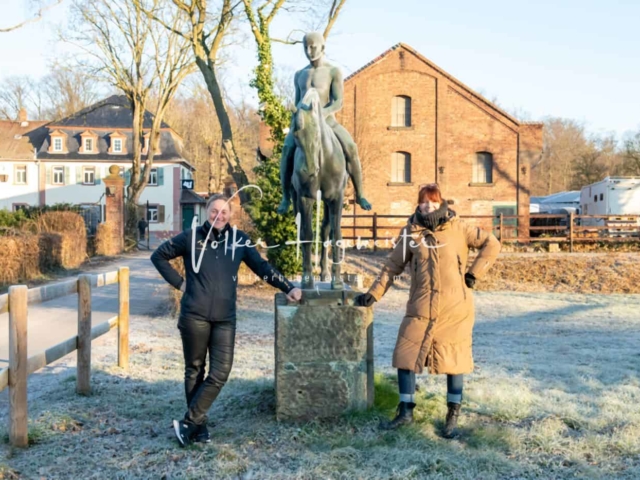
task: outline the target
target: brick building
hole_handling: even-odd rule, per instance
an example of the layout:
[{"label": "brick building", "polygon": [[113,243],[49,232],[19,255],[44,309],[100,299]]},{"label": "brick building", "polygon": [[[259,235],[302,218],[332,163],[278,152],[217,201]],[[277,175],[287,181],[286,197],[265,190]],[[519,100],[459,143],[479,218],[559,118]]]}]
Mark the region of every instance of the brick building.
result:
[{"label": "brick building", "polygon": [[[337,118],[351,133],[358,146],[362,163],[366,197],[373,205],[373,211],[379,214],[408,215],[414,210],[420,185],[438,181],[446,198],[453,202],[452,208],[460,215],[529,214],[530,163],[538,159],[542,151],[542,124],[522,123],[487,100],[431,62],[409,46],[399,43],[345,79],[344,105]],[[406,220],[385,219],[384,225],[400,225]],[[344,227],[351,225],[350,212],[345,212]],[[528,235],[527,222],[522,222],[521,235]]]}]

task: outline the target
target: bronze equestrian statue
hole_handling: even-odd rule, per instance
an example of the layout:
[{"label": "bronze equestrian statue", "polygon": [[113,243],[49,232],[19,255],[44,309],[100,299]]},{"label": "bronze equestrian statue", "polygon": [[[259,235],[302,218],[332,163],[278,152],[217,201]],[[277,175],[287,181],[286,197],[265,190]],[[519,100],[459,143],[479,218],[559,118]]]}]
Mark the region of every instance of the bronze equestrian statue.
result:
[{"label": "bronze equestrian statue", "polygon": [[[295,213],[301,215],[301,241],[313,242],[313,206],[320,192],[324,208],[324,213],[321,231],[322,248],[321,273],[323,281],[329,274],[327,263],[326,240],[331,239],[333,262],[331,276],[331,289],[343,289],[340,273],[340,251],[335,242],[341,240],[341,220],[345,189],[348,177],[352,179],[358,204],[365,210],[371,210],[371,205],[364,197],[361,168],[356,145],[347,130],[336,121],[334,114],[342,108],[343,96],[343,78],[338,68],[328,63],[324,58],[325,43],[322,34],[313,32],[305,35],[303,43],[310,64],[296,73],[294,78],[296,111],[293,116],[290,130],[286,137],[281,159],[280,174],[283,191],[283,199],[277,211],[281,214],[287,213],[293,197]],[[302,243],[303,271],[302,288],[313,288],[313,275],[311,261],[311,243]]]}]

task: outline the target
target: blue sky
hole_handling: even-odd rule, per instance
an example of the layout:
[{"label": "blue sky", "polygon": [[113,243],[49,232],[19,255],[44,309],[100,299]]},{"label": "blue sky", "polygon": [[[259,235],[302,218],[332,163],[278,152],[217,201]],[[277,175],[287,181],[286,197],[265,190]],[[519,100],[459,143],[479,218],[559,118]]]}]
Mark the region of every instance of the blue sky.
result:
[{"label": "blue sky", "polygon": [[[540,0],[536,2],[518,2],[502,0],[435,2],[424,0],[347,0],[347,4],[327,43],[327,57],[341,67],[346,76],[398,42],[407,43],[452,75],[506,109],[526,112],[534,121],[548,115],[571,118],[585,122],[589,130],[595,132],[613,132],[619,136],[640,130],[640,36],[638,32],[640,0]],[[66,0],[63,4],[48,12],[45,20],[11,33],[0,34],[0,77],[15,74],[43,75],[50,56],[63,53],[67,47],[56,42],[55,27],[64,25],[70,0]],[[247,37],[244,45],[234,48],[226,76],[226,82],[233,97],[245,95],[256,98],[247,84],[255,56],[252,39]],[[276,45],[275,52],[276,67],[290,73],[306,64],[301,46]],[[29,10],[29,0],[0,0],[1,27],[20,20]],[[284,18],[273,24],[272,35],[284,37],[293,28],[305,28],[304,24]]]}]

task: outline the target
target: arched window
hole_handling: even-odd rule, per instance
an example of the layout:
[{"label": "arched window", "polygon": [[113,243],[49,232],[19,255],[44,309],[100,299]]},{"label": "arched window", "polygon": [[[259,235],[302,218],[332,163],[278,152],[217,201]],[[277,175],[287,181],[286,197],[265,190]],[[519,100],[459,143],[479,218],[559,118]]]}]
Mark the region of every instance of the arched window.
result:
[{"label": "arched window", "polygon": [[493,157],[491,153],[487,152],[478,152],[473,166],[472,183],[483,184],[489,184],[493,183]]},{"label": "arched window", "polygon": [[394,152],[392,155],[392,166],[391,181],[395,183],[411,183],[411,155],[406,152]]},{"label": "arched window", "polygon": [[392,110],[391,127],[407,127],[411,126],[411,98],[407,96],[395,96],[392,100]]}]

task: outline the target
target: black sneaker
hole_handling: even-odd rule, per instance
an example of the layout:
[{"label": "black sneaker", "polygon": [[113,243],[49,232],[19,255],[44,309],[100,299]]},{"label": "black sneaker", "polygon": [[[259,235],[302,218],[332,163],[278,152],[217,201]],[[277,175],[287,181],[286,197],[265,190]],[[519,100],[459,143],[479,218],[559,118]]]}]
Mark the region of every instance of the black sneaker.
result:
[{"label": "black sneaker", "polygon": [[211,439],[206,423],[201,424],[203,425],[199,425],[194,438],[193,441],[197,443],[211,443]]},{"label": "black sneaker", "polygon": [[181,421],[173,420],[173,425],[175,434],[178,440],[182,447],[186,447],[192,442],[195,435],[198,429],[198,425],[188,423],[183,420]]}]

